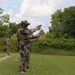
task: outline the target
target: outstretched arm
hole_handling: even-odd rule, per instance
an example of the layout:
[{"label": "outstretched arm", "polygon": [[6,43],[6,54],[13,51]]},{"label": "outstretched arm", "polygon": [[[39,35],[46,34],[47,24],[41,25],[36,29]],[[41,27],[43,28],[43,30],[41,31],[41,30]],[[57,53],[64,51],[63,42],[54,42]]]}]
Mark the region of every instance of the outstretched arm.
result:
[{"label": "outstretched arm", "polygon": [[34,32],[41,29],[41,25],[37,26],[37,27],[30,30],[31,29],[22,29],[20,30],[22,34],[29,35],[30,35]]},{"label": "outstretched arm", "polygon": [[29,38],[31,42],[33,42],[39,39],[40,35],[40,34],[35,35],[37,36],[33,36]]},{"label": "outstretched arm", "polygon": [[32,32],[34,32],[38,30],[40,30],[42,25],[38,25],[36,28],[32,29],[31,28]]},{"label": "outstretched arm", "polygon": [[37,41],[41,35],[39,34],[35,35],[37,36],[33,36],[29,38],[30,40],[30,44],[33,45],[35,41]]}]

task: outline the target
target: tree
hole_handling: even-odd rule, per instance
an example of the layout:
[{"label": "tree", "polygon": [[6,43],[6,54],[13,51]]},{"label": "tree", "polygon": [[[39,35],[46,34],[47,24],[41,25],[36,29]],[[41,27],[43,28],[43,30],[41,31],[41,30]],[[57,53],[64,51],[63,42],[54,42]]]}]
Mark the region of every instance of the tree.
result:
[{"label": "tree", "polygon": [[9,23],[9,15],[8,14],[2,15],[4,10],[1,8],[0,9],[0,24]]},{"label": "tree", "polygon": [[11,30],[12,34],[16,33],[18,28],[18,25],[15,23],[9,23],[9,27]]},{"label": "tree", "polygon": [[[61,10],[57,10],[52,16],[51,14],[52,19],[51,20],[51,29],[50,27],[51,31],[53,37],[54,35],[54,38],[59,38],[61,33],[60,34],[61,31],[62,19],[63,14]],[[49,30],[49,32],[50,32],[50,31]]]},{"label": "tree", "polygon": [[63,31],[63,34],[67,35],[65,36],[66,38],[71,37],[75,37],[75,6],[70,6],[72,7],[66,8],[64,9],[63,16],[63,22],[61,23],[63,23],[62,27]]},{"label": "tree", "polygon": [[72,6],[68,8],[65,8],[63,12],[61,10],[57,10],[52,16],[51,14],[52,19],[51,20],[51,26],[52,32],[51,33],[55,32],[54,33],[55,36],[53,37],[58,38],[63,37],[68,38],[73,37],[71,38],[75,38],[75,6]]},{"label": "tree", "polygon": [[52,17],[51,21],[52,19],[51,24],[51,29],[55,31],[60,31],[60,27],[62,23],[62,11],[61,10],[57,10],[53,15],[50,16]]},{"label": "tree", "polygon": [[0,14],[4,13],[3,12],[3,9],[1,7],[0,9]]},{"label": "tree", "polygon": [[2,22],[5,23],[9,23],[9,15],[7,14],[4,15],[0,18],[2,18]]},{"label": "tree", "polygon": [[7,34],[7,32],[6,32],[8,28],[8,26],[6,26],[9,22],[9,15],[7,14],[3,15],[3,11],[4,11],[1,7],[0,9],[0,37],[5,37]]}]

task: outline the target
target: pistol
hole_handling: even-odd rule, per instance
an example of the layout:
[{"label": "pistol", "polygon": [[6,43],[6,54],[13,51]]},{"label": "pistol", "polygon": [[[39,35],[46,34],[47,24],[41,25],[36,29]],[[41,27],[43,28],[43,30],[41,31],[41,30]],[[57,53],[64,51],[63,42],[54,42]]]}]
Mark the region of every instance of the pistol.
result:
[{"label": "pistol", "polygon": [[43,25],[39,25],[36,27],[41,27]]}]

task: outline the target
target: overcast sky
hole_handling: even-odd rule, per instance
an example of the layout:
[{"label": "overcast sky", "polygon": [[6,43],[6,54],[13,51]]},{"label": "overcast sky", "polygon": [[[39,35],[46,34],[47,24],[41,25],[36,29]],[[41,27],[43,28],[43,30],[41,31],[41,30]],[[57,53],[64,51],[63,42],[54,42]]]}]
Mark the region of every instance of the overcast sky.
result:
[{"label": "overcast sky", "polygon": [[0,0],[0,6],[3,10],[4,8],[4,14],[9,14],[10,16],[10,22],[14,22],[19,23],[23,20],[29,20],[27,21],[31,23],[31,24],[29,28],[33,28],[40,24],[42,24],[42,29],[46,32],[48,32],[48,26],[52,25],[50,24],[51,16],[57,9],[59,9],[63,10],[63,9],[68,7],[73,6],[75,5],[75,0]]}]

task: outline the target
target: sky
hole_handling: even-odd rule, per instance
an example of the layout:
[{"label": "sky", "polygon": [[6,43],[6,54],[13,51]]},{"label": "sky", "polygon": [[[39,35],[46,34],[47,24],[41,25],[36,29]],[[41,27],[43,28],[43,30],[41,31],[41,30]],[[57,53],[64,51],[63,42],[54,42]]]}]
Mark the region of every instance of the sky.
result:
[{"label": "sky", "polygon": [[75,0],[0,0],[0,6],[3,10],[4,9],[3,15],[4,14],[9,14],[10,16],[10,22],[14,22],[19,23],[24,20],[26,20],[30,23],[32,24],[28,27],[31,29],[34,28],[38,25],[41,24],[42,25],[42,29],[46,32],[48,32],[48,27],[52,25],[50,23],[51,19],[51,15],[56,12],[57,9],[61,9],[63,12],[64,8],[69,8],[67,7],[74,6],[75,4]]}]

